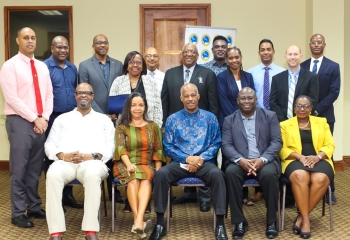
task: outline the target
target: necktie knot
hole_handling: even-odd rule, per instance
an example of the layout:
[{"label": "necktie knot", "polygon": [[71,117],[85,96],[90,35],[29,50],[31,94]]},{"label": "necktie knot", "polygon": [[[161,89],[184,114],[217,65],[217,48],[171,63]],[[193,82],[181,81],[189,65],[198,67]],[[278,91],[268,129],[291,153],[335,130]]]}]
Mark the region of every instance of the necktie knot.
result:
[{"label": "necktie knot", "polygon": [[312,61],[316,64],[320,61],[318,60],[317,60]]},{"label": "necktie knot", "polygon": [[185,71],[185,81],[184,82],[185,84],[189,82],[190,81],[189,76],[190,71],[191,70],[187,69]]},{"label": "necktie knot", "polygon": [[265,71],[268,71],[270,68],[271,67],[264,67]]},{"label": "necktie knot", "polygon": [[155,75],[155,72],[149,72],[149,74],[153,79]]}]

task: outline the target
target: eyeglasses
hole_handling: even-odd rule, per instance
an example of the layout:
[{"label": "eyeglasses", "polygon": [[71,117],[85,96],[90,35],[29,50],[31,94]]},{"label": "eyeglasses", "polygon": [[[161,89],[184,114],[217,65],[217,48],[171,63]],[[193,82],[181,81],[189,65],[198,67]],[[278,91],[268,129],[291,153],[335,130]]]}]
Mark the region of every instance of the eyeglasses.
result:
[{"label": "eyeglasses", "polygon": [[227,49],[227,45],[214,45],[213,47],[214,49],[218,49],[222,48],[223,49]]},{"label": "eyeglasses", "polygon": [[316,45],[321,45],[325,43],[322,41],[313,41],[315,42],[310,42],[310,44],[314,46],[314,45],[318,44]]},{"label": "eyeglasses", "polygon": [[128,63],[133,66],[134,65],[136,64],[138,66],[142,65],[142,62],[140,61],[132,61],[134,60],[128,62]]},{"label": "eyeglasses", "polygon": [[160,56],[156,54],[151,55],[153,54],[148,54],[144,56],[147,58],[157,58]]},{"label": "eyeglasses", "polygon": [[75,94],[79,96],[83,96],[84,95],[89,96],[93,95],[93,92],[89,91],[76,91]]},{"label": "eyeglasses", "polygon": [[110,43],[107,41],[103,41],[105,42],[97,41],[99,42],[94,42],[95,45],[107,45]]},{"label": "eyeglasses", "polygon": [[299,110],[301,110],[303,107],[304,110],[308,110],[311,106],[312,105],[305,104],[307,105],[295,104],[295,108]]},{"label": "eyeglasses", "polygon": [[197,52],[193,50],[185,50],[181,52],[185,55],[191,55],[189,54],[193,55],[197,54]]},{"label": "eyeglasses", "polygon": [[56,45],[52,45],[55,47],[60,50],[61,50],[65,49],[63,50],[69,50],[69,46]]}]

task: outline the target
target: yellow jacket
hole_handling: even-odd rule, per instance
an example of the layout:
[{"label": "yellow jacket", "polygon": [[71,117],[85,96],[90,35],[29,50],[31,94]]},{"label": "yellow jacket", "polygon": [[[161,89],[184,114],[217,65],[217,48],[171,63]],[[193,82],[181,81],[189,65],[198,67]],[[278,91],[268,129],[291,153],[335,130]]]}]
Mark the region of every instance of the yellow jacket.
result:
[{"label": "yellow jacket", "polygon": [[[284,173],[286,168],[293,160],[286,160],[291,153],[294,152],[301,154],[302,150],[302,146],[298,124],[297,117],[294,117],[280,123],[281,129],[283,144],[282,148],[279,154],[281,161],[282,173]],[[335,149],[333,137],[332,137],[329,126],[324,118],[309,116],[311,127],[313,145],[315,149],[316,153],[323,151],[328,158],[324,160],[330,163],[334,172],[334,167],[331,158]]]}]

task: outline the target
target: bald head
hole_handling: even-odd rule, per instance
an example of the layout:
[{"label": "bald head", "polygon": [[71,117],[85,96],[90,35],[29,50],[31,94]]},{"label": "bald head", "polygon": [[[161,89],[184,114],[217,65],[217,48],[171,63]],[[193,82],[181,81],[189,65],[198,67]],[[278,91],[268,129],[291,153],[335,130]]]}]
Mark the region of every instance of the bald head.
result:
[{"label": "bald head", "polygon": [[147,48],[144,54],[145,61],[147,66],[147,69],[152,72],[156,70],[158,66],[159,62],[159,57],[157,49],[153,47],[148,47],[150,48]]},{"label": "bald head", "polygon": [[92,107],[91,106],[94,96],[93,91],[93,89],[91,85],[87,83],[80,83],[76,88],[75,97],[77,104],[77,110],[83,114],[84,115],[86,115],[90,111]]},{"label": "bald head", "polygon": [[239,97],[243,94],[248,94],[253,96],[256,97],[256,93],[255,92],[252,88],[248,87],[245,87],[239,91],[238,96]]},{"label": "bald head", "polygon": [[321,34],[317,34],[319,33],[315,34],[310,38],[310,42],[314,41],[313,40],[313,38],[319,38],[317,37],[321,38],[324,43],[325,43],[325,37]]},{"label": "bald head", "polygon": [[187,83],[183,85],[180,90],[180,95],[182,96],[184,92],[185,92],[189,90],[191,90],[192,92],[192,90],[197,94],[198,94],[198,90],[197,86],[191,83]]},{"label": "bald head", "polygon": [[312,55],[313,58],[317,59],[323,56],[325,47],[326,47],[326,44],[324,36],[320,34],[315,34],[311,37],[309,45]]},{"label": "bald head", "polygon": [[248,87],[245,87],[239,92],[237,100],[237,103],[239,107],[241,114],[247,118],[253,116],[256,110],[257,100],[256,94],[254,90]]},{"label": "bald head", "polygon": [[107,42],[108,40],[106,36],[102,34],[99,34],[97,35],[93,38],[93,44],[98,41],[98,39],[102,38],[106,39]]},{"label": "bald head", "polygon": [[197,86],[191,83],[186,83],[188,84],[183,85],[180,91],[181,91],[181,94],[180,99],[184,105],[185,110],[189,112],[189,113],[193,113],[197,111],[198,109],[198,102],[200,98],[200,95],[198,94],[198,90]]},{"label": "bald head", "polygon": [[301,50],[298,46],[294,45],[289,46],[286,50],[286,54],[291,51],[298,51],[301,55]]},{"label": "bald head", "polygon": [[28,57],[29,58],[33,58],[35,49],[36,49],[36,35],[34,31],[30,28],[28,27],[24,27],[18,31],[18,35],[16,39],[16,43],[18,44],[19,48],[19,52]]},{"label": "bald head", "polygon": [[292,45],[288,47],[285,54],[285,61],[286,61],[288,65],[288,69],[293,73],[299,69],[300,67],[300,63],[303,57],[303,56],[299,47],[295,45]]},{"label": "bald head", "polygon": [[66,61],[66,60],[69,55],[69,46],[68,41],[65,37],[61,36],[56,36],[52,41],[51,50],[52,56],[55,61],[63,68],[64,68]]},{"label": "bald head", "polygon": [[68,41],[65,37],[61,36],[55,36],[57,37],[53,38],[52,43],[52,45],[56,45],[58,41],[59,42],[66,41],[64,42],[68,43]]}]

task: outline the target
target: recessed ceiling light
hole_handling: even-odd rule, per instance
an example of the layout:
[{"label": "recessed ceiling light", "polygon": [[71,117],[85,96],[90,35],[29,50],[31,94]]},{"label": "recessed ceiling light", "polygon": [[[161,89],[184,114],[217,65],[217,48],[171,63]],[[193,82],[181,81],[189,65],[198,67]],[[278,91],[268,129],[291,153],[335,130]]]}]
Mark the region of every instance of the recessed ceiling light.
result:
[{"label": "recessed ceiling light", "polygon": [[45,10],[41,11],[38,11],[44,15],[64,15],[62,13],[56,10]]}]

